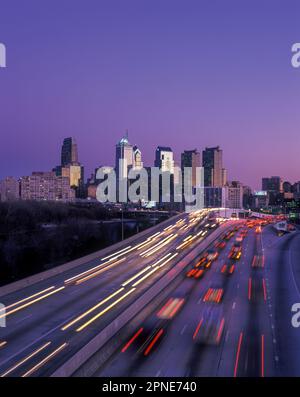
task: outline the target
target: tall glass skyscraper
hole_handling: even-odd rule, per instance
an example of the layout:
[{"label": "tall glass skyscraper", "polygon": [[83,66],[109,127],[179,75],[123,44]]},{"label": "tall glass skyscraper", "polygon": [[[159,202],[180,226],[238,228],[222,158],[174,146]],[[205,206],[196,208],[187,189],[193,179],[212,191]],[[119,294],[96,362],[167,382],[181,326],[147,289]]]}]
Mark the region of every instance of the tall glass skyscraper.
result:
[{"label": "tall glass skyscraper", "polygon": [[61,166],[66,166],[72,164],[78,164],[78,154],[77,145],[75,139],[71,137],[64,139],[61,152]]},{"label": "tall glass skyscraper", "polygon": [[226,171],[223,167],[223,153],[221,149],[217,146],[218,147],[207,148],[203,151],[202,160],[202,164],[204,168],[204,185],[208,187],[223,187],[226,183]]}]

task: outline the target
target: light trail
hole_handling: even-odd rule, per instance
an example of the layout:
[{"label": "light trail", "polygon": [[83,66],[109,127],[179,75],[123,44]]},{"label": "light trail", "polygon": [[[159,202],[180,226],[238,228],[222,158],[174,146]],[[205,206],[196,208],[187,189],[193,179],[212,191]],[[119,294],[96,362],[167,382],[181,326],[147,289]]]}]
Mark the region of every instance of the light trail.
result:
[{"label": "light trail", "polygon": [[104,272],[117,265],[118,265],[126,260],[126,256],[125,258],[122,258],[115,262],[109,265],[108,265],[101,269],[86,276],[75,281],[75,285],[76,283],[77,285],[82,283],[103,273]]},{"label": "light trail", "polygon": [[0,341],[0,348],[4,347],[7,343],[7,341]]},{"label": "light trail", "polygon": [[251,300],[252,292],[252,280],[253,279],[249,278],[248,283],[248,300]]},{"label": "light trail", "polygon": [[0,309],[0,314],[1,312],[2,311],[7,311],[7,309],[9,309],[33,298],[44,293],[54,289],[55,287],[56,286],[52,286],[48,288],[32,295],[28,297],[14,303],[4,307],[5,308]]},{"label": "light trail", "polygon": [[110,258],[109,261],[112,261],[118,259],[119,257],[124,255],[135,250],[137,248],[134,246],[119,254]]},{"label": "light trail", "polygon": [[35,356],[50,345],[51,343],[52,342],[47,342],[28,356],[19,362],[11,368],[2,374],[1,373],[1,377],[4,377],[8,375],[14,371],[29,360]]},{"label": "light trail", "polygon": [[159,270],[159,267],[156,267],[154,268],[139,280],[133,284],[133,287],[135,287],[145,280],[147,278],[152,275],[152,274],[158,270]]},{"label": "light trail", "polygon": [[158,264],[167,258],[172,254],[170,253],[167,254],[160,259],[155,262],[152,266],[153,267],[157,266]]},{"label": "light trail", "polygon": [[0,314],[0,319],[4,317],[8,316],[29,306],[50,296],[61,291],[62,290],[66,288],[64,286],[57,289],[42,296],[31,301],[16,308],[1,315]]},{"label": "light trail", "polygon": [[162,233],[160,232],[158,232],[148,237],[148,239],[152,239],[152,238],[156,237]]},{"label": "light trail", "polygon": [[262,282],[263,286],[263,290],[264,300],[265,302],[267,300],[267,296],[266,285],[265,279],[263,279]]},{"label": "light trail", "polygon": [[[101,269],[105,267],[105,269],[112,267],[111,262],[128,253],[134,250],[139,250],[152,243],[153,243],[153,238],[156,238],[159,234],[160,236],[161,232],[157,232],[145,241],[133,247],[129,246],[117,252],[102,259],[102,260],[109,259],[107,262],[101,263],[101,264],[90,269],[77,275],[65,280],[64,283],[67,284],[71,283],[75,281],[77,284],[81,283],[76,280],[77,279],[95,272],[99,269]],[[90,277],[83,278],[82,282],[86,281],[95,276],[102,273],[102,272],[98,273],[95,273],[94,276]],[[118,264],[122,262],[126,259],[126,257],[118,260],[115,264]]]},{"label": "light trail", "polygon": [[24,377],[28,377],[39,369],[45,364],[49,361],[61,351],[69,344],[65,343],[64,343],[41,361],[33,367],[28,371],[21,376]]},{"label": "light trail", "polygon": [[152,247],[149,248],[141,253],[140,256],[144,256],[145,255],[149,252],[155,248],[159,246],[171,238],[173,235],[169,236],[166,237],[162,240],[157,243]]},{"label": "light trail", "polygon": [[132,289],[118,299],[106,308],[99,313],[93,317],[88,321],[78,328],[77,327],[76,332],[80,332],[96,320],[107,312],[128,296],[135,291],[136,288],[132,288]]},{"label": "light trail", "polygon": [[147,348],[144,353],[144,356],[147,356],[150,352],[152,349],[154,345],[158,340],[160,338],[164,331],[163,329],[160,329],[158,333],[155,336]]},{"label": "light trail", "polygon": [[124,287],[129,284],[129,283],[137,278],[148,270],[151,269],[151,266],[147,266],[146,268],[139,272],[134,276],[129,279],[122,284],[123,287],[124,285]]},{"label": "light trail", "polygon": [[150,251],[145,254],[144,255],[140,254],[141,256],[148,257],[152,255],[156,252],[160,250],[162,248],[167,245],[179,235],[176,234],[171,236],[168,239],[155,248],[153,246],[150,250]]},{"label": "light trail", "polygon": [[132,281],[139,277],[139,276],[143,274],[148,270],[156,266],[165,259],[171,255],[171,252],[164,256],[164,257],[157,261],[152,265],[150,265],[145,268],[129,279],[125,281],[122,285],[122,286],[126,286],[127,285]]},{"label": "light trail", "polygon": [[217,343],[219,343],[221,338],[225,322],[225,320],[226,319],[222,318],[221,322],[217,335],[216,339]]},{"label": "light trail", "polygon": [[264,339],[264,335],[261,335],[261,377],[264,377],[264,368],[265,364],[264,353],[264,344],[265,346]]},{"label": "light trail", "polygon": [[197,236],[197,235],[190,238],[190,239],[184,242],[178,246],[177,245],[176,250],[187,247]]},{"label": "light trail", "polygon": [[116,255],[117,254],[118,254],[132,247],[133,246],[129,246],[112,254],[101,259],[102,261],[105,260],[106,260]]},{"label": "light trail", "polygon": [[174,254],[170,257],[164,262],[161,265],[157,266],[158,262],[159,263],[168,256],[170,255],[170,253],[163,258],[158,261],[153,265],[150,267],[153,267],[153,270],[152,270],[145,275],[145,276],[140,279],[135,283],[134,282],[133,287],[135,287],[145,280],[147,278],[153,274],[154,272],[158,270],[165,265],[176,256],[178,255],[178,253]]},{"label": "light trail", "polygon": [[115,292],[99,302],[99,303],[92,307],[88,310],[84,312],[84,313],[77,317],[73,320],[62,327],[61,330],[64,331],[69,328],[76,323],[101,306],[117,295],[125,289],[123,288],[121,288]]},{"label": "light trail", "polygon": [[140,328],[136,333],[127,343],[122,349],[121,352],[124,353],[137,338],[142,332],[143,330],[143,328]]},{"label": "light trail", "polygon": [[203,317],[198,324],[195,331],[193,335],[193,339],[195,339],[201,327],[203,322]]},{"label": "light trail", "polygon": [[164,266],[175,257],[179,254],[177,253],[174,254],[170,257],[164,262],[160,265],[159,264],[159,268],[163,267]]},{"label": "light trail", "polygon": [[242,342],[243,337],[243,333],[241,331],[239,338],[237,351],[235,364],[234,371],[234,377],[238,377],[237,376],[239,361],[240,354]]}]

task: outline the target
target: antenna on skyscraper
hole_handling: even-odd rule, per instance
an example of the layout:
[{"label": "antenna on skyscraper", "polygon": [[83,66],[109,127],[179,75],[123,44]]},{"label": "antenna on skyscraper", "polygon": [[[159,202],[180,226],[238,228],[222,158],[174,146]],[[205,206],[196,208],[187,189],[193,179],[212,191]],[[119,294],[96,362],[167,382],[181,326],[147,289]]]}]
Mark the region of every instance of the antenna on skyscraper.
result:
[{"label": "antenna on skyscraper", "polygon": [[126,131],[124,132],[126,132],[125,136],[128,141],[128,129],[126,129]]}]

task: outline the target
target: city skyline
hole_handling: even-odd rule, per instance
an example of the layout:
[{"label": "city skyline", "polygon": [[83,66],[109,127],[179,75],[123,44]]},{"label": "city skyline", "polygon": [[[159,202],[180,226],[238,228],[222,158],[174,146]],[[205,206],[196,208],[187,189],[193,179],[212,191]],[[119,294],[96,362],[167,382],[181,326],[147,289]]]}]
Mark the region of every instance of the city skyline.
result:
[{"label": "city skyline", "polygon": [[[227,171],[227,167],[221,170],[225,172],[225,177],[223,185],[231,181],[240,181],[245,187],[249,187],[254,191],[267,190],[263,188],[264,179],[275,178],[280,178],[282,182],[293,184],[300,182],[300,176],[298,179],[292,180],[285,179],[282,175],[275,176],[275,174],[270,174],[269,176],[263,175],[260,176],[256,186],[252,186],[248,184],[244,183],[244,181],[238,178],[228,178]],[[179,160],[174,155],[174,167],[182,168],[182,156],[186,153],[198,151],[200,163],[200,167],[205,169],[203,162],[203,154],[208,151],[217,150],[221,152],[223,157],[223,149],[219,146],[188,149],[182,149],[179,155],[178,154]],[[62,138],[62,150],[64,150],[65,142],[68,141],[73,141],[76,149],[70,149],[75,157],[76,158],[75,167],[85,167],[85,163],[79,162],[78,148],[77,139],[74,137]],[[144,160],[143,151],[140,150],[136,144],[129,142],[128,130],[127,129],[124,135],[115,145],[114,148],[118,147],[123,140],[126,140],[127,142],[134,150],[139,152],[139,156]],[[157,167],[155,158],[158,148],[166,149],[171,151],[173,157],[174,153],[172,147],[167,147],[156,144],[154,152],[153,161],[148,164],[142,161],[141,166],[150,167]],[[55,166],[52,164],[49,169],[43,170],[38,167],[34,170],[30,170],[27,175],[30,175],[34,173],[45,173],[52,172],[60,174],[58,170],[60,166]],[[18,175],[13,175],[9,173],[2,176],[0,171],[0,180],[8,177],[12,177],[18,179],[26,176],[25,173]],[[90,176],[94,176],[95,169],[99,168],[99,164],[94,166],[92,166],[89,174],[85,175],[84,184],[88,180]],[[112,167],[116,169],[115,164],[115,158],[107,164],[100,163],[100,167]],[[61,158],[61,162],[63,162],[63,153],[62,153],[56,157]]]},{"label": "city skyline", "polygon": [[[82,384],[83,391],[123,392],[131,395],[148,392],[192,392],[215,391],[215,377],[228,385],[233,378],[261,379],[282,378],[300,377],[300,110],[300,0],[0,0],[0,378],[39,378],[61,392],[62,386],[55,378],[63,378],[72,386],[74,378],[86,378]],[[75,386],[79,392],[81,380]]]},{"label": "city skyline", "polygon": [[131,142],[142,149],[145,163],[152,164],[156,145],[171,146],[178,164],[182,150],[220,145],[224,152],[224,162],[231,180],[237,179],[256,189],[260,187],[260,178],[265,175],[281,175],[284,180],[297,181],[299,164],[298,157],[300,116],[298,111],[300,76],[297,69],[291,67],[291,46],[299,37],[297,14],[299,3],[291,1],[288,6],[276,1],[269,3],[253,2],[248,6],[235,1],[215,5],[190,1],[189,7],[183,7],[181,1],[152,2],[148,4],[132,1],[126,4],[116,0],[113,5],[91,1],[89,8],[80,3],[50,4],[42,5],[32,0],[14,7],[14,1],[2,5],[0,20],[0,38],[7,48],[7,67],[0,70],[0,129],[3,135],[3,141],[0,159],[0,177],[26,175],[35,169],[48,170],[58,161],[57,154],[60,143],[65,136],[75,136],[80,149],[79,154],[88,176],[97,164],[111,164],[114,154],[114,146],[122,132],[128,127]]}]

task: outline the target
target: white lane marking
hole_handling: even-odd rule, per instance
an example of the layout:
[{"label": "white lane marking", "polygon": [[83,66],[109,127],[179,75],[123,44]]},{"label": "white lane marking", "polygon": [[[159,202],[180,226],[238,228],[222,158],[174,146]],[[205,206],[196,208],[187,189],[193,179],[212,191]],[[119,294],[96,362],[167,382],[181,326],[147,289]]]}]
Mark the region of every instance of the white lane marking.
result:
[{"label": "white lane marking", "polygon": [[229,331],[226,332],[225,341],[227,342],[229,338]]},{"label": "white lane marking", "polygon": [[62,327],[64,324],[73,318],[74,318],[74,314],[67,319],[66,321],[66,319],[61,323],[57,326],[47,332],[39,337],[39,338],[27,345],[20,350],[9,357],[5,360],[1,362],[0,363],[0,367],[6,364],[6,363],[22,353],[38,342],[42,339],[45,338],[51,333]]},{"label": "white lane marking", "polygon": [[29,318],[33,316],[33,314],[30,314],[28,315],[23,318],[19,320],[15,323],[16,325],[19,324]]},{"label": "white lane marking", "polygon": [[234,302],[232,306],[232,310],[234,310],[236,306],[236,302]]},{"label": "white lane marking", "polygon": [[187,327],[187,324],[185,324],[180,333],[182,335],[183,335]]}]

